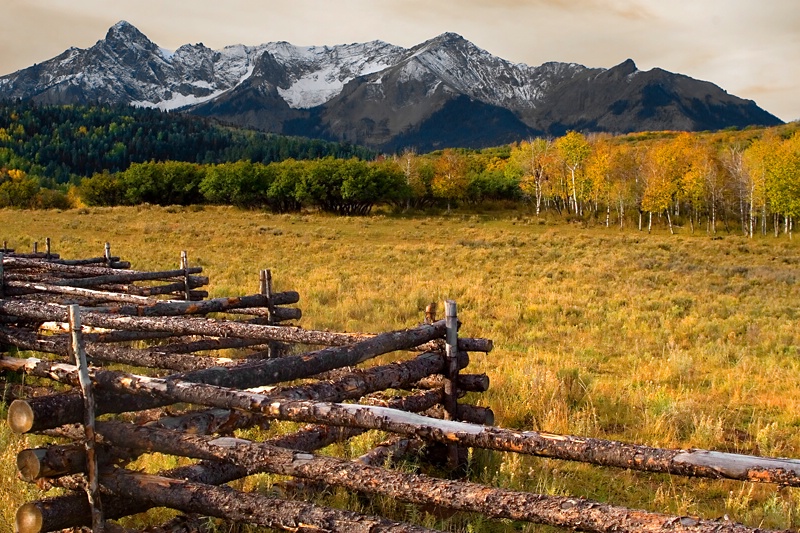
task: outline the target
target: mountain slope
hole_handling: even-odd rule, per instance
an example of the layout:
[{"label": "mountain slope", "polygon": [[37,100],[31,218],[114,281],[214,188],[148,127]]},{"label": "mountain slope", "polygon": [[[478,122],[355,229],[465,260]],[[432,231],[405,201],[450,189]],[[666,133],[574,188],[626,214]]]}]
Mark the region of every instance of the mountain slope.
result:
[{"label": "mountain slope", "polygon": [[233,124],[275,132],[345,141],[381,149],[496,145],[532,135],[559,135],[568,130],[624,132],[648,130],[701,130],[750,125],[774,125],[782,122],[750,101],[730,95],[715,85],[658,69],[642,72],[629,60],[611,69],[588,68],[581,65],[554,62],[535,67],[512,63],[484,51],[457,34],[447,33],[408,49],[380,41],[321,47],[298,47],[282,41],[255,46],[233,45],[216,52],[200,44],[184,45],[172,53],[161,48],[124,20],[110,28],[105,38],[86,50],[73,48],[48,61],[0,78],[0,98],[21,98],[47,103],[120,103],[193,113]]}]

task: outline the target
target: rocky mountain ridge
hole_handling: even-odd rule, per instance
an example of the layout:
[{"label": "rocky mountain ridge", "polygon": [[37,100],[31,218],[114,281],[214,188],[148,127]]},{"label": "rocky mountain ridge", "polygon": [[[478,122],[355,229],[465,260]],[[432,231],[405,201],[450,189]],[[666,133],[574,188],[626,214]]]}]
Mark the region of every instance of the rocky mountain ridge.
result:
[{"label": "rocky mountain ridge", "polygon": [[701,130],[782,123],[752,102],[729,94],[716,85],[659,69],[640,71],[631,60],[609,69],[553,62],[536,67],[512,63],[493,55],[456,34],[446,33],[408,49],[380,41],[330,46],[299,47],[282,41],[255,46],[235,45],[214,51],[200,43],[166,51],[124,20],[110,28],[104,39],[87,49],[72,48],[50,60],[0,78],[0,98],[22,98],[50,104],[93,103],[119,103],[191,113],[237,125],[275,132],[350,142],[384,150],[397,150],[406,147],[427,150],[449,146],[491,146],[535,135],[561,135],[567,130],[623,132],[650,130]]}]

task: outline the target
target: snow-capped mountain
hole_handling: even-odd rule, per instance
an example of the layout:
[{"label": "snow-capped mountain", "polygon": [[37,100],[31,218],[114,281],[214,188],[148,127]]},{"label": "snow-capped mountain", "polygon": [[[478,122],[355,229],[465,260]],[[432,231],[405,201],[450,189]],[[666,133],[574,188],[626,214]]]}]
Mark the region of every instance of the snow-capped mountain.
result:
[{"label": "snow-capped mountain", "polygon": [[47,103],[120,103],[186,112],[269,131],[348,141],[383,149],[494,145],[536,134],[561,134],[568,129],[621,132],[660,129],[713,129],[754,124],[776,125],[781,121],[750,102],[728,94],[715,85],[657,69],[642,73],[631,60],[610,69],[588,68],[577,64],[549,63],[536,67],[512,63],[484,51],[457,34],[446,33],[409,49],[378,41],[343,45],[300,47],[282,41],[255,46],[235,45],[214,51],[199,43],[168,51],[156,45],[131,24],[123,21],[110,28],[106,37],[87,49],[72,48],[48,61],[0,78],[0,98],[25,98]]}]

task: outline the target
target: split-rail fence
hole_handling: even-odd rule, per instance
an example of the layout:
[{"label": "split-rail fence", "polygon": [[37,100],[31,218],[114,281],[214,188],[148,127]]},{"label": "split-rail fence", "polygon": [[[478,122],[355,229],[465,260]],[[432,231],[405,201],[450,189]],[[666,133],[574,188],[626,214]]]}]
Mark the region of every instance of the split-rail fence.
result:
[{"label": "split-rail fence", "polygon": [[[187,515],[149,531],[202,531],[205,516],[293,531],[392,532],[432,531],[415,524],[304,502],[307,491],[333,485],[366,495],[385,495],[407,503],[587,531],[732,532],[763,531],[732,522],[635,510],[581,498],[549,496],[498,488],[458,479],[469,447],[585,462],[608,467],[800,487],[800,461],[697,450],[671,450],[599,439],[497,428],[491,409],[460,402],[466,393],[488,391],[487,375],[465,373],[470,352],[490,352],[491,340],[460,337],[455,302],[445,301],[445,319],[436,321],[434,304],[428,307],[424,322],[408,329],[372,335],[308,330],[287,323],[301,319],[297,291],[274,292],[270,270],[261,270],[258,294],[208,299],[201,267],[190,267],[185,251],[178,269],[156,272],[135,271],[106,247],[101,257],[68,261],[51,252],[49,239],[44,250],[18,254],[4,243],[0,255],[0,352],[0,389],[8,406],[7,424],[14,432],[49,435],[52,444],[21,451],[16,459],[20,477],[43,488],[64,487],[69,493],[25,503],[16,512],[16,531],[34,533],[89,526],[94,531],[126,531],[112,520],[160,507],[174,508]],[[372,430],[395,435],[355,461],[313,453],[317,450]],[[225,484],[260,472],[289,476],[284,488],[293,498],[233,490]],[[140,456],[155,452],[198,460],[192,464],[151,476],[127,467]],[[394,460],[413,454],[445,465],[450,480],[392,469]],[[307,424],[298,430],[257,442],[234,436],[236,430],[268,426],[276,419]],[[45,391],[20,384],[19,373],[37,377],[53,386]],[[355,366],[388,353],[398,353],[394,362],[366,368]],[[35,351],[36,357],[21,357],[22,351]]]}]

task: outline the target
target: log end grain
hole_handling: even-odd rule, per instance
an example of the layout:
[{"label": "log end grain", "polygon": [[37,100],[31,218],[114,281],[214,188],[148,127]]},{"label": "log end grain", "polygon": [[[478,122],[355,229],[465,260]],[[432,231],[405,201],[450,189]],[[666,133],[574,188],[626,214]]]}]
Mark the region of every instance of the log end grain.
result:
[{"label": "log end grain", "polygon": [[34,412],[27,401],[18,399],[12,402],[8,409],[7,421],[10,428],[16,433],[21,434],[29,432],[33,426],[35,417]]},{"label": "log end grain", "polygon": [[39,508],[34,503],[26,503],[19,507],[16,513],[15,522],[15,531],[19,533],[38,533],[42,531],[43,523],[43,516]]},{"label": "log end grain", "polygon": [[40,477],[42,469],[42,460],[46,453],[46,449],[25,449],[18,453],[17,458],[17,467],[22,479],[28,482],[32,482]]}]

